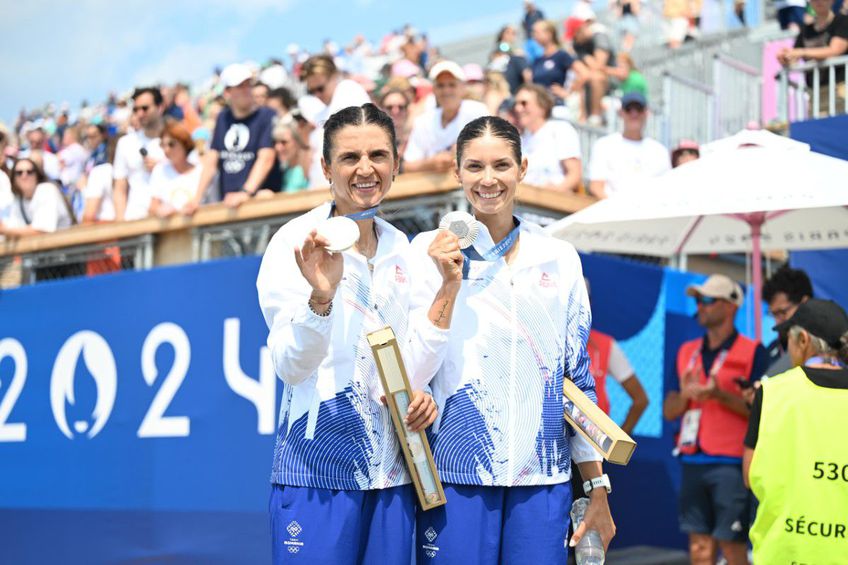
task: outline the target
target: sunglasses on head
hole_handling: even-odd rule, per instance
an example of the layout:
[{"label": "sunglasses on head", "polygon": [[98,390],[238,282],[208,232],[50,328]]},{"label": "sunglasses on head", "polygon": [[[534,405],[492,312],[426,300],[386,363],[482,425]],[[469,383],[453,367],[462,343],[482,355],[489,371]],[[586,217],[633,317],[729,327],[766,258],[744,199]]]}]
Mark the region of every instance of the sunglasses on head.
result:
[{"label": "sunglasses on head", "polygon": [[702,305],[707,306],[711,305],[719,301],[720,299],[714,297],[702,296],[698,296],[694,298],[698,305]]}]

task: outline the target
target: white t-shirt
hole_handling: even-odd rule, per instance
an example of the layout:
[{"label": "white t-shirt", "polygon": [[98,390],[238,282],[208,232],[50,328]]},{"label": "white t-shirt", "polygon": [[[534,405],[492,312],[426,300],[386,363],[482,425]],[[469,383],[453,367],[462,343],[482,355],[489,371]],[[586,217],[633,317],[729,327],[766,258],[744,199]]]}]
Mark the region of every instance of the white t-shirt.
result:
[{"label": "white t-shirt", "polygon": [[463,100],[456,117],[446,126],[442,128],[442,108],[437,108],[425,112],[415,120],[404,155],[405,161],[410,162],[417,161],[428,158],[448,149],[455,144],[458,136],[463,127],[473,120],[489,114],[487,107],[481,102],[470,100]]},{"label": "white t-shirt", "polygon": [[152,172],[150,182],[151,197],[158,198],[163,204],[167,204],[179,210],[187,204],[196,193],[200,178],[202,168],[196,165],[186,173],[180,174],[169,161],[163,161],[157,165]]},{"label": "white t-shirt", "polygon": [[11,204],[14,198],[11,189],[11,183],[9,177],[4,171],[0,170],[0,217],[5,217],[2,213],[2,211],[8,208]]},{"label": "white t-shirt", "polygon": [[115,218],[115,210],[112,196],[113,174],[113,166],[109,163],[105,163],[95,167],[90,171],[86,185],[83,191],[83,199],[100,198],[100,206],[96,219],[99,221],[113,221]]},{"label": "white t-shirt", "polygon": [[562,166],[562,161],[572,158],[581,158],[579,138],[577,132],[568,122],[560,120],[548,120],[535,134],[525,130],[521,138],[523,155],[528,159],[528,170],[523,182],[531,185],[544,186],[551,184],[557,184],[563,181],[565,176]]},{"label": "white t-shirt", "polygon": [[634,375],[634,371],[620,346],[616,340],[612,340],[612,344],[610,349],[607,370],[608,374],[612,376],[618,383],[622,383]]},{"label": "white t-shirt", "polygon": [[165,159],[159,138],[148,138],[141,130],[124,135],[119,140],[117,144],[114,162],[113,175],[115,179],[127,179],[129,186],[125,219],[132,220],[147,217],[151,198],[149,187],[150,175],[144,167],[144,160],[140,151],[144,147],[149,156],[160,161]]},{"label": "white t-shirt", "polygon": [[62,165],[60,177],[63,186],[68,187],[74,185],[81,175],[83,171],[85,163],[89,155],[88,151],[77,142],[59,151],[58,156]]},{"label": "white t-shirt", "polygon": [[593,146],[591,155],[589,177],[591,181],[605,180],[607,195],[632,189],[644,180],[660,175],[671,168],[669,151],[658,141],[645,137],[639,141],[626,140],[621,133],[614,133],[598,139]]},{"label": "white t-shirt", "polygon": [[[51,152],[41,150],[40,154],[42,161],[42,166],[44,174],[51,180],[60,180],[61,172],[61,165],[58,157]],[[19,154],[19,158],[32,158],[32,149],[24,149]]]},{"label": "white t-shirt", "polygon": [[38,184],[31,200],[15,198],[10,210],[9,225],[13,227],[23,227],[28,225],[37,230],[44,232],[54,232],[60,229],[70,227],[73,223],[63,196],[60,189],[52,183],[46,182]]},{"label": "white t-shirt", "polygon": [[323,125],[329,117],[340,110],[350,106],[360,106],[371,101],[367,91],[358,83],[352,80],[345,79],[338,82],[329,105],[325,106],[323,110],[316,115],[315,120],[316,129],[310,135],[310,142],[313,152],[313,157],[308,176],[311,187],[320,187],[328,185],[321,166],[321,159],[323,152]]}]

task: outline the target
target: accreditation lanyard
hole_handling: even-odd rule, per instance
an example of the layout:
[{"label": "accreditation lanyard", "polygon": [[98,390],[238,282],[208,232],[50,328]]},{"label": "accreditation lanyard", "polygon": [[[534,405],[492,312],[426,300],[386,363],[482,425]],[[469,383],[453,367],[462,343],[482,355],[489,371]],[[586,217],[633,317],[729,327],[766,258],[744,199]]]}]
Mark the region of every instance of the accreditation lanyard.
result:
[{"label": "accreditation lanyard", "polygon": [[461,251],[464,257],[462,275],[463,279],[467,281],[470,268],[470,261],[496,261],[504,256],[513,246],[518,238],[520,230],[520,219],[514,218],[515,226],[504,239],[483,253],[478,252],[472,245]]},{"label": "accreditation lanyard", "polygon": [[[701,408],[692,408],[687,410],[683,417],[675,455],[679,452],[680,448],[693,447],[697,445],[697,441],[702,411]],[[712,364],[710,369],[708,378],[712,379],[716,378],[724,363],[728,354],[728,349],[722,349]],[[688,366],[689,370],[693,369],[696,365],[701,354],[700,348],[693,353]]]},{"label": "accreditation lanyard", "polygon": [[[379,206],[374,206],[374,207],[367,209],[363,211],[357,212],[350,214],[346,214],[345,217],[349,218],[355,221],[370,219],[374,218],[377,214],[379,210]],[[328,218],[333,216],[336,206],[334,200],[331,204],[330,212],[329,213]]]},{"label": "accreditation lanyard", "polygon": [[804,364],[805,366],[816,365],[814,364],[825,365],[830,365],[841,368],[845,368],[845,365],[838,360],[833,358],[827,358],[820,356],[815,356],[808,359]]}]

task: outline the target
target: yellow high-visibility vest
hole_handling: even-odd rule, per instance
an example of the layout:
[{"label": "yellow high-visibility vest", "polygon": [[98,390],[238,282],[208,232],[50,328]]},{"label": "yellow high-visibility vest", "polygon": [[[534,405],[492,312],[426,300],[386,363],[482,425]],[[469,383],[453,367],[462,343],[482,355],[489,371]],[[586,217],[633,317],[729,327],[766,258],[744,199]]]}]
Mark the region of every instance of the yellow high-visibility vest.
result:
[{"label": "yellow high-visibility vest", "polygon": [[763,383],[763,402],[757,443],[749,474],[751,487],[759,502],[756,519],[750,531],[755,565],[799,565],[848,564],[848,426],[848,389],[822,388],[809,380],[801,368],[794,368]]}]

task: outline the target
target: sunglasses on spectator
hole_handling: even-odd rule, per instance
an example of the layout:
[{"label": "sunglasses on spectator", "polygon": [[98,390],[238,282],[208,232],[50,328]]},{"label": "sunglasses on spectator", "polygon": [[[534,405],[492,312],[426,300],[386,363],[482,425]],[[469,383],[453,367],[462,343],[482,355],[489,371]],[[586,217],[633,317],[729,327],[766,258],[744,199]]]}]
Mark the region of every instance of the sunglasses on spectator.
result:
[{"label": "sunglasses on spectator", "polygon": [[14,170],[14,175],[18,177],[22,176],[31,175],[35,175],[35,170],[31,168],[27,168],[29,169],[18,169]]},{"label": "sunglasses on spectator", "polygon": [[720,300],[719,298],[704,296],[698,296],[694,298],[698,305],[702,305],[707,306],[714,304]]},{"label": "sunglasses on spectator", "polygon": [[389,111],[406,111],[408,106],[405,104],[395,104],[393,105],[387,105],[386,104],[385,109]]},{"label": "sunglasses on spectator", "polygon": [[641,113],[645,111],[645,107],[642,106],[638,104],[629,104],[624,108],[624,112],[627,113]]},{"label": "sunglasses on spectator", "polygon": [[527,100],[516,100],[515,102],[515,106],[518,107],[524,107],[529,105],[529,101]]},{"label": "sunglasses on spectator", "polygon": [[289,144],[289,141],[284,139],[276,139],[278,140],[274,140],[274,145],[279,144],[284,146]]},{"label": "sunglasses on spectator", "polygon": [[307,93],[310,95],[314,96],[323,93],[326,87],[326,84],[321,85],[317,86],[307,89]]},{"label": "sunglasses on spectator", "polygon": [[150,105],[139,105],[133,107],[133,113],[144,112],[146,113],[151,107]]},{"label": "sunglasses on spectator", "polygon": [[788,317],[789,311],[798,306],[797,304],[790,304],[790,305],[780,309],[776,309],[770,312],[773,318],[778,319],[785,319]]},{"label": "sunglasses on spectator", "polygon": [[173,148],[178,146],[179,144],[175,141],[164,141],[166,142],[161,142],[162,147],[165,148]]}]

